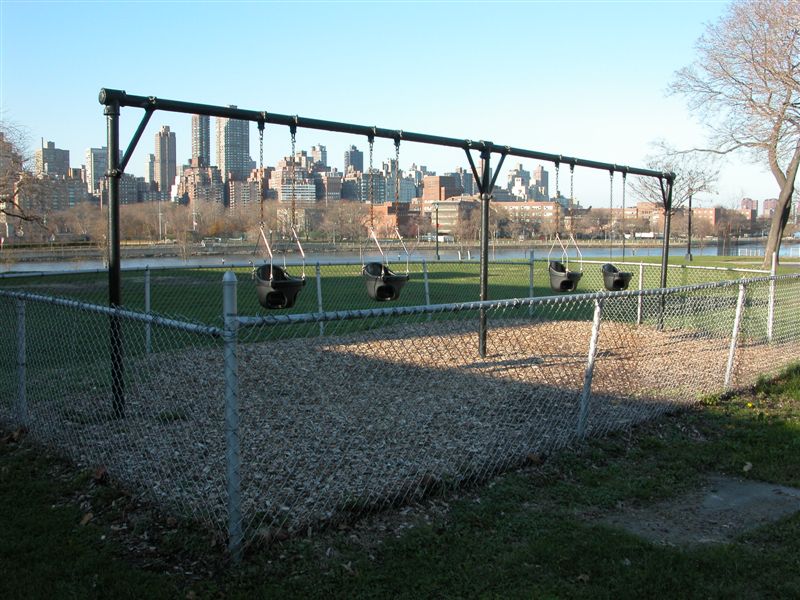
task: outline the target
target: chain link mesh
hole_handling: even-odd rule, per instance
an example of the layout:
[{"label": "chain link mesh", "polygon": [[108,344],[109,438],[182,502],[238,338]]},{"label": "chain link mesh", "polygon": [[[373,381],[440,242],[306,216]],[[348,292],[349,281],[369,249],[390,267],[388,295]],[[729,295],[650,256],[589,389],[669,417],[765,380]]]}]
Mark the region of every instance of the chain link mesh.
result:
[{"label": "chain link mesh", "polygon": [[[534,299],[444,305],[478,296],[478,268],[472,263],[427,263],[427,297],[421,264],[410,264],[411,278],[397,303],[377,305],[366,297],[358,265],[320,265],[323,300],[321,313],[313,274],[292,310],[264,312],[258,305],[247,268],[238,269],[238,328],[234,379],[226,379],[222,335],[222,271],[214,268],[150,272],[151,309],[173,319],[144,316],[143,272],[126,276],[126,312],[49,298],[0,290],[0,322],[10,342],[0,347],[0,421],[13,424],[24,421],[35,438],[87,466],[104,465],[113,476],[172,510],[206,524],[221,536],[229,535],[231,515],[240,514],[243,544],[316,529],[487,478],[580,439],[624,428],[731,387],[747,385],[786,366],[800,354],[800,275],[713,282],[719,271],[696,270],[713,281],[700,285],[657,291],[658,268],[642,267],[644,291],[609,293],[550,295],[545,262],[533,265]],[[530,261],[491,264],[492,292],[499,297],[530,297]],[[125,416],[115,415],[109,354],[111,318],[120,319],[124,349]],[[40,278],[30,285],[37,293],[98,298],[88,279],[58,289],[56,278]],[[586,263],[582,291],[603,290],[598,264]],[[24,407],[20,403],[19,326],[24,327]],[[485,311],[488,324],[486,357],[479,354],[479,311]],[[695,270],[670,271],[670,283],[687,286]],[[230,513],[230,484],[238,480],[238,512]],[[226,414],[226,400],[236,397],[238,407]]]}]

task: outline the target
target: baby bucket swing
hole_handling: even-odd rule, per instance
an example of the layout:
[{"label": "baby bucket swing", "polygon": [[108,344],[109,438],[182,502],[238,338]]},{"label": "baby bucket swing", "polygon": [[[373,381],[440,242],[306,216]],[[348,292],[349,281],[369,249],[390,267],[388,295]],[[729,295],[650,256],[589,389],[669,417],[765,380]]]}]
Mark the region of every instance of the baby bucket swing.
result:
[{"label": "baby bucket swing", "polygon": [[[367,292],[370,298],[376,301],[393,301],[399,299],[402,288],[409,279],[408,251],[396,226],[395,232],[406,254],[406,274],[399,274],[390,269],[384,252],[380,244],[374,229],[374,202],[373,179],[373,156],[374,136],[369,136],[369,178],[368,189],[370,208],[370,225],[369,236],[374,242],[382,257],[380,262],[374,261],[363,264],[362,271]],[[399,205],[399,154],[400,136],[395,139],[396,154],[395,181],[395,208],[396,212]]]},{"label": "baby bucket swing", "polygon": [[[606,263],[601,267],[605,289],[609,291],[621,291],[627,289],[631,280],[633,273],[620,271],[617,267],[610,263]],[[610,171],[610,201],[609,224],[613,222],[613,190],[614,170]],[[623,219],[624,215],[626,175],[623,171]],[[609,234],[610,254],[613,249],[613,245],[612,236]]]},{"label": "baby bucket swing", "polygon": [[[259,230],[259,239],[256,243],[256,250],[259,242],[263,240],[270,262],[253,269],[253,273],[259,304],[266,309],[282,309],[291,308],[295,303],[298,295],[305,283],[305,255],[294,226],[295,220],[295,147],[296,127],[291,125],[292,154],[290,166],[291,186],[291,215],[290,230],[303,260],[302,267],[302,276],[298,278],[290,275],[286,269],[284,253],[284,267],[273,265],[273,251],[264,230],[263,203],[263,189],[260,197],[261,220]],[[259,120],[260,160],[259,178],[263,186],[263,133],[264,123]]]},{"label": "baby bucket swing", "polygon": [[[548,267],[550,286],[553,291],[562,293],[575,291],[578,283],[582,277],[582,270],[578,271],[569,270],[569,258],[567,249],[563,243],[557,231],[548,254]],[[550,260],[550,257],[557,241],[561,249],[561,261]],[[570,164],[570,200],[572,202],[574,169],[574,164]],[[570,232],[570,239],[576,250],[578,256],[582,265],[582,255],[573,235]],[[558,186],[559,163],[556,163],[556,194],[559,195]]]}]

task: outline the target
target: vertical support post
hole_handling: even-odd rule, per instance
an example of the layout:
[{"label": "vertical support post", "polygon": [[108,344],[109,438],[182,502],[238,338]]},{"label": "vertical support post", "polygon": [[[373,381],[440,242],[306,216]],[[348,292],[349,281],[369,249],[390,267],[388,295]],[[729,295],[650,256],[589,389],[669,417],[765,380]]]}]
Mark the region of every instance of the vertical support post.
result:
[{"label": "vertical support post", "polygon": [[237,344],[238,315],[237,310],[237,280],[233,271],[227,271],[223,277],[223,301],[224,325],[223,334],[224,350],[225,412],[226,459],[228,521],[228,549],[234,562],[238,563],[241,559],[243,537],[241,507],[241,484],[239,430],[238,387]]},{"label": "vertical support post", "polygon": [[[317,303],[318,312],[321,313],[323,312],[323,301],[321,279],[321,269],[320,264],[321,263],[317,262],[315,268],[316,281]],[[325,330],[325,323],[322,321],[320,321],[319,326],[319,334],[321,338],[324,334]]]},{"label": "vertical support post", "polygon": [[[151,312],[151,274],[149,265],[145,267],[144,284],[144,305],[145,313],[149,315]],[[148,321],[145,325],[145,349],[147,354],[152,353],[152,324]]]},{"label": "vertical support post", "polygon": [[[535,252],[532,248],[529,253],[529,296],[530,298],[534,297],[535,290],[534,283],[534,252]],[[531,317],[533,313],[533,305],[531,304],[528,308],[528,313]]]},{"label": "vertical support post", "polygon": [[688,198],[687,232],[687,249],[685,259],[686,261],[690,262],[693,260],[692,249],[692,194],[690,191]]},{"label": "vertical support post", "polygon": [[[423,275],[424,291],[424,300],[426,307],[431,305],[430,293],[429,278],[428,271],[427,262],[423,257],[422,262]],[[432,314],[428,312],[427,319],[429,322],[432,318]]]},{"label": "vertical support post", "polygon": [[643,317],[643,296],[642,292],[644,288],[644,264],[640,262],[639,268],[638,289],[640,293],[637,298],[637,315],[636,324],[641,326]]},{"label": "vertical support post", "polygon": [[[664,188],[663,179],[661,181],[661,188],[663,200],[664,214],[664,221],[662,253],[660,287],[664,290],[667,286],[668,260],[669,250],[669,243],[671,223],[674,179],[668,177],[666,188]],[[666,297],[663,293],[660,297],[660,306],[658,322],[658,329],[662,331],[664,324],[665,301]]]},{"label": "vertical support post", "polygon": [[26,333],[25,310],[25,302],[22,300],[17,300],[16,305],[17,327],[16,340],[17,338],[17,394],[16,415],[17,423],[23,427],[27,427],[28,421],[26,390]]},{"label": "vertical support post", "polygon": [[[482,163],[481,200],[481,254],[480,277],[480,301],[488,300],[488,277],[489,223],[489,204],[491,195],[490,184],[490,152],[484,150],[481,154]],[[487,318],[485,308],[481,307],[479,319],[479,354],[482,359],[486,356]]]},{"label": "vertical support post", "polygon": [[739,335],[746,293],[746,288],[744,283],[740,283],[736,309],[732,333],[726,370],[724,384],[725,390],[730,387],[732,378],[735,358],[735,353]]},{"label": "vertical support post", "polygon": [[[107,160],[108,170],[106,174],[108,181],[108,233],[109,305],[114,308],[122,305],[121,289],[120,244],[119,182],[121,175],[119,149],[119,121],[120,109],[118,101],[105,106],[104,113],[107,118]],[[109,316],[109,329],[111,364],[112,406],[114,416],[123,417],[125,412],[124,383],[123,344],[120,321],[116,313]]]},{"label": "vertical support post", "polygon": [[579,439],[585,437],[588,417],[589,401],[591,394],[591,388],[594,368],[597,352],[597,346],[600,330],[603,300],[595,300],[594,315],[586,368],[585,370],[583,388],[581,396],[577,427],[577,435]]},{"label": "vertical support post", "polygon": [[776,287],[776,282],[774,278],[777,273],[777,253],[773,252],[771,266],[770,274],[772,278],[769,284],[768,314],[767,329],[767,336],[768,342],[772,342],[773,336]]}]

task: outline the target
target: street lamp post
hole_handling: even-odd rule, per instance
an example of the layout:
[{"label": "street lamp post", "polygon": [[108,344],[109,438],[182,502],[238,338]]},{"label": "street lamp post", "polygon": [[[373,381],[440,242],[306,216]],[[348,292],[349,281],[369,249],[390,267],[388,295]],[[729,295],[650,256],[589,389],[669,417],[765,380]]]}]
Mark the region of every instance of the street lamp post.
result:
[{"label": "street lamp post", "polygon": [[436,261],[440,260],[439,247],[439,204],[434,202],[435,216],[435,237]]}]

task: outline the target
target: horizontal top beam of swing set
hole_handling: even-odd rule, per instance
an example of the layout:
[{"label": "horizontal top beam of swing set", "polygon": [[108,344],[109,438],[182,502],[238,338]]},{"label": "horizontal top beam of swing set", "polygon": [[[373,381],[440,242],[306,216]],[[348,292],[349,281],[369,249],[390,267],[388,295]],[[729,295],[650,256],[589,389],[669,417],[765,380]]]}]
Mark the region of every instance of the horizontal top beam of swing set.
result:
[{"label": "horizontal top beam of swing set", "polygon": [[158,110],[190,114],[195,114],[318,130],[350,134],[458,148],[468,151],[476,150],[550,162],[560,165],[567,165],[650,177],[674,181],[675,173],[614,164],[499,145],[489,141],[452,138],[385,128],[374,127],[281,114],[172,100],[148,96],[131,95],[122,90],[103,88],[99,94],[99,102],[105,106],[136,107],[151,111]]}]

